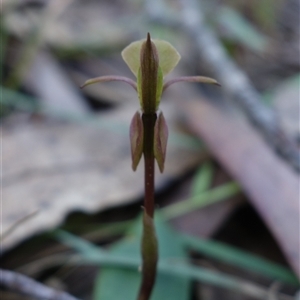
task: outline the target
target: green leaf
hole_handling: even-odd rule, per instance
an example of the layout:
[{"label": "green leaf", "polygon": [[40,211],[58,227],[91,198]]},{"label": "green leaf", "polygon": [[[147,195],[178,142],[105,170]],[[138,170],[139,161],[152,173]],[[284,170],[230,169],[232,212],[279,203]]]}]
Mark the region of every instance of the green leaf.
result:
[{"label": "green leaf", "polygon": [[[138,270],[126,269],[115,267],[102,267],[95,284],[94,299],[99,300],[111,300],[136,299],[141,279],[141,274]],[[158,274],[151,300],[159,300],[163,299],[168,300],[182,300],[189,299],[190,293],[191,283],[189,279],[167,274]],[[157,235],[159,243],[159,259],[171,259],[178,260],[185,259],[186,255],[183,246],[177,234],[171,230],[163,220],[158,215],[155,222]],[[111,253],[120,256],[126,257],[133,260],[140,256],[140,245],[141,229],[142,219],[138,218],[127,237],[117,244],[111,249]]]},{"label": "green leaf", "polygon": [[[183,279],[194,279],[206,284],[221,287],[241,293],[243,295],[250,296],[255,299],[266,299],[269,294],[269,288],[265,288],[248,281],[223,273],[213,271],[200,267],[191,266],[183,258],[178,260],[178,252],[176,256],[169,257],[161,259],[158,266],[159,273],[164,274],[165,278],[171,280],[172,278]],[[104,271],[109,268],[115,277],[115,267],[118,270],[133,270],[124,272],[125,278],[120,276],[120,280],[126,280],[121,284],[128,290],[128,280],[130,285],[132,285],[131,281],[136,281],[137,270],[140,263],[139,257],[131,254],[132,246],[132,240],[129,246],[124,248],[121,254],[107,251],[100,247],[98,247],[85,240],[63,231],[57,231],[53,233],[61,242],[77,250],[81,255],[80,260],[72,261],[68,261],[68,263],[82,264],[86,265],[88,264],[101,266]],[[173,290],[169,291],[169,284],[165,283],[165,294],[162,294],[166,300],[179,299],[188,299],[186,298],[172,298],[168,298],[173,296]],[[110,290],[107,290],[105,285],[103,293],[113,296],[117,293],[110,286]],[[134,230],[128,238],[128,242],[134,237],[141,228],[134,226]],[[114,277],[108,284],[115,283],[114,289],[123,292],[119,287],[120,282],[114,281]],[[170,243],[168,253],[172,255],[172,243],[169,237],[164,244]],[[164,236],[165,236],[170,229],[166,225]],[[171,237],[176,239],[178,244],[179,235]],[[182,247],[180,247],[180,252],[184,253]],[[114,298],[101,298],[104,299],[116,299]],[[158,300],[160,298],[150,298],[152,299]],[[279,293],[278,298],[282,299]],[[173,284],[177,282],[172,280]],[[183,292],[181,288],[179,292]],[[119,299],[119,293],[117,299]]]},{"label": "green leaf", "polygon": [[[180,56],[176,49],[168,42],[166,41],[156,39],[152,39],[157,49],[159,57],[159,65],[162,70],[163,76],[165,76],[173,70],[180,60]],[[127,46],[122,52],[122,57],[125,62],[136,77],[138,76],[138,72],[140,65],[140,52],[143,42],[147,39],[143,39],[132,43]]]},{"label": "green leaf", "polygon": [[166,220],[174,218],[182,215],[196,210],[220,201],[224,201],[230,197],[235,195],[241,191],[239,185],[234,182],[230,182],[201,193],[186,200],[181,201],[177,203],[172,204],[161,209],[160,210]]},{"label": "green leaf", "polygon": [[206,191],[210,186],[212,182],[213,176],[213,168],[212,163],[208,162],[201,165],[201,166],[196,173],[193,180],[191,195],[196,196]]},{"label": "green leaf", "polygon": [[186,235],[182,235],[182,239],[188,248],[199,251],[203,255],[243,269],[257,273],[268,278],[279,280],[288,284],[299,285],[299,282],[296,276],[290,271],[286,268],[280,265],[274,263],[262,258],[222,243],[210,240],[205,240]]}]

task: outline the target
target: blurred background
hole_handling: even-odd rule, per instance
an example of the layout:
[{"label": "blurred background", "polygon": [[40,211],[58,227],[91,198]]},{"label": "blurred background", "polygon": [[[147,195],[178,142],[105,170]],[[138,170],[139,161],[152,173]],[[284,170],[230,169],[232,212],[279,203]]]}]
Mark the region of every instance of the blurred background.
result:
[{"label": "blurred background", "polygon": [[[146,37],[148,31],[152,38],[168,40],[182,56],[179,64],[167,78],[197,75],[214,77],[223,87],[184,83],[172,86],[163,95],[161,106],[168,123],[169,135],[165,173],[156,175],[157,228],[160,245],[161,261],[166,262],[166,269],[159,278],[152,300],[298,299],[300,267],[299,257],[300,233],[299,200],[300,138],[299,119],[300,23],[300,0],[168,0],[163,1],[119,0],[2,0],[0,13],[1,117],[2,172],[1,259],[2,268],[19,272],[57,290],[63,290],[81,299],[135,299],[139,281],[139,217],[143,200],[143,164],[134,173],[131,168],[129,137],[129,124],[139,105],[136,91],[121,82],[98,83],[81,90],[80,86],[89,78],[104,75],[134,76],[121,58],[121,51],[132,42]],[[19,293],[1,282],[3,299],[33,299]],[[182,268],[170,267],[178,262]]]}]

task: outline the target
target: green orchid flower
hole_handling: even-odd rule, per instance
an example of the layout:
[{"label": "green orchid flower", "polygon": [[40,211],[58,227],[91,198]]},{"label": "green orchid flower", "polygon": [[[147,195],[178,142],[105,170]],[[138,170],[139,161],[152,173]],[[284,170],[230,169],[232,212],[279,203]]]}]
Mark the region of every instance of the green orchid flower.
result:
[{"label": "green orchid flower", "polygon": [[160,172],[163,172],[164,168],[168,135],[168,128],[163,113],[159,111],[160,100],[163,93],[169,86],[177,82],[187,81],[188,82],[199,82],[219,85],[215,79],[200,76],[180,77],[170,80],[165,81],[164,77],[172,71],[178,63],[180,59],[180,55],[172,45],[166,41],[151,39],[150,34],[148,32],[147,39],[133,42],[122,51],[122,57],[136,78],[136,82],[130,78],[119,76],[103,76],[87,80],[82,87],[95,83],[110,81],[122,81],[131,85],[137,92],[140,103],[140,110],[135,113],[132,119],[130,127],[130,138],[132,162],[132,168],[135,171],[143,154],[145,165],[145,191],[142,240],[142,280],[138,296],[138,300],[147,300],[150,298],[156,277],[156,269],[158,258],[158,248],[153,219],[155,203],[154,198],[155,187],[154,186],[154,168],[156,159]]},{"label": "green orchid flower", "polygon": [[[166,150],[168,135],[168,130],[166,122],[162,112],[157,113],[159,108],[160,100],[163,92],[171,85],[178,82],[198,82],[219,85],[217,81],[209,77],[197,76],[186,76],[164,81],[164,77],[173,70],[180,60],[180,56],[176,49],[167,41],[150,38],[149,32],[146,39],[133,42],[122,51],[122,55],[123,59],[137,79],[136,82],[129,78],[121,76],[103,76],[90,79],[85,82],[82,87],[95,83],[111,81],[122,81],[128,83],[137,91],[140,103],[141,112],[136,112],[131,122],[130,131],[131,150],[132,160],[132,167],[135,172],[144,150],[145,137],[143,115],[155,115],[153,145],[154,156],[158,164],[160,172],[163,172],[166,154]],[[148,134],[147,139],[151,138]]]}]

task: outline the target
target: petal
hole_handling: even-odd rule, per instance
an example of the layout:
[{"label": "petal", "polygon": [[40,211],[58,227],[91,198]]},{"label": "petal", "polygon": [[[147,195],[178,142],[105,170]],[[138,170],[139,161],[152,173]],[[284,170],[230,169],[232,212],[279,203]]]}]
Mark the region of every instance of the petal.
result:
[{"label": "petal", "polygon": [[160,62],[160,66],[162,70],[163,74],[163,76],[165,76],[171,72],[175,67],[178,63],[181,57],[179,53],[177,51],[169,42],[162,40],[157,39],[153,39],[154,44],[156,45],[159,57]]},{"label": "petal", "polygon": [[137,111],[133,117],[130,126],[130,139],[131,147],[132,165],[132,169],[135,171],[138,165],[142,155],[143,151],[143,138],[144,132],[142,119],[140,113]]},{"label": "petal", "polygon": [[209,77],[199,76],[183,76],[185,77],[180,77],[169,80],[164,84],[163,91],[165,90],[171,85],[178,82],[188,82],[203,83],[212,84],[216,85],[221,86],[215,79]]},{"label": "petal", "polygon": [[120,81],[125,82],[129,84],[136,90],[137,90],[137,86],[136,82],[129,78],[121,76],[102,76],[94,78],[93,78],[86,81],[81,87],[82,88],[83,88],[91,84],[103,82],[116,81]]},{"label": "petal", "polygon": [[[160,66],[162,70],[163,76],[165,76],[172,71],[180,60],[180,56],[176,49],[168,42],[163,40],[156,39],[152,39],[157,49],[159,58]],[[142,45],[146,39],[144,39],[132,43],[125,48],[122,52],[122,57],[125,62],[136,77],[137,77],[140,64],[140,53]]]},{"label": "petal", "polygon": [[140,68],[140,52],[142,45],[145,41],[145,39],[131,43],[123,50],[121,54],[123,59],[135,76],[137,77],[139,68]]},{"label": "petal", "polygon": [[168,137],[168,129],[163,113],[160,113],[156,121],[154,131],[154,155],[159,167],[161,173],[163,173],[166,154],[166,150]]}]

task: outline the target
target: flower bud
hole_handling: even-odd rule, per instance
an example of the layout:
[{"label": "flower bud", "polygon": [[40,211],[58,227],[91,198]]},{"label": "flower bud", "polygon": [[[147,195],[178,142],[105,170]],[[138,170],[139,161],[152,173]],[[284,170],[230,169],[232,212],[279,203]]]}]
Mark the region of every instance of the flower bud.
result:
[{"label": "flower bud", "polygon": [[155,124],[154,133],[154,155],[159,167],[161,173],[163,173],[166,154],[167,141],[168,137],[168,129],[165,118],[164,117],[162,112],[161,112],[158,117]]},{"label": "flower bud", "polygon": [[142,155],[143,149],[143,140],[144,132],[142,119],[140,113],[137,111],[133,117],[130,126],[130,141],[131,147],[132,165],[132,169],[135,171],[138,165]]}]

